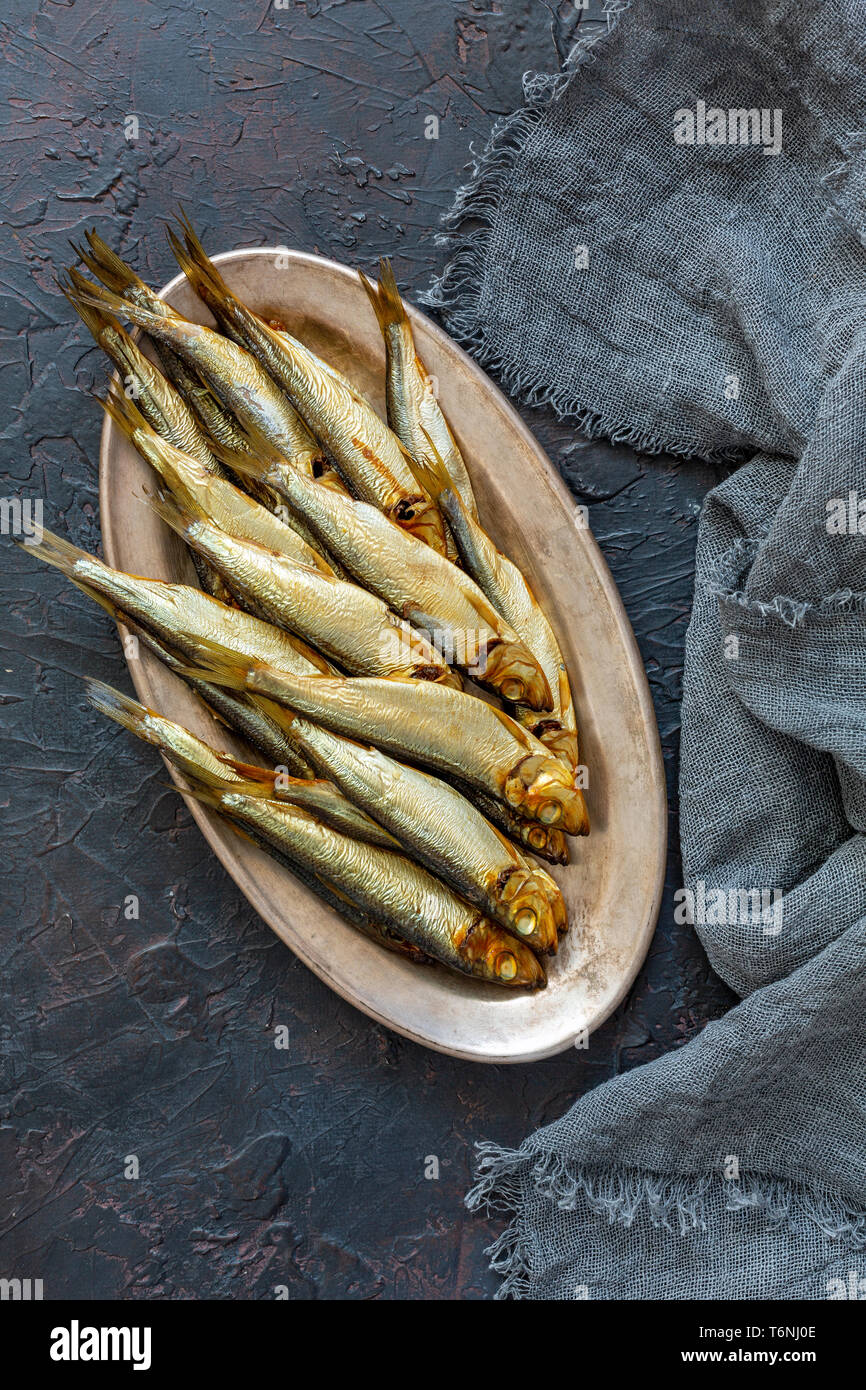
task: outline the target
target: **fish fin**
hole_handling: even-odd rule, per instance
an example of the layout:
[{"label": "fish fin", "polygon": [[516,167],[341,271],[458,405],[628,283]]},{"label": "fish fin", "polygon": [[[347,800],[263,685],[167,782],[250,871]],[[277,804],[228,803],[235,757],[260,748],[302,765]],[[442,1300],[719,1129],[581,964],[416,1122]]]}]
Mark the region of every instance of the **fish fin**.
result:
[{"label": "fish fin", "polygon": [[[189,543],[189,531],[192,523],[206,518],[201,508],[196,505],[192,511],[172,493],[168,493],[148,494],[147,501],[154,512],[173,530],[183,539]],[[201,515],[195,516],[194,511],[198,511]]]},{"label": "fish fin", "polygon": [[421,425],[421,429],[427,442],[428,449],[423,459],[412,456],[412,466],[416,477],[435,502],[446,493],[459,496],[457,488],[446,464],[428,431]]},{"label": "fish fin", "polygon": [[[215,439],[208,439],[208,445],[217,460],[244,477],[267,485],[267,476],[269,472],[269,460],[261,458],[258,453],[235,450]],[[247,430],[239,428],[239,432],[248,438]]]},{"label": "fish fin", "polygon": [[140,410],[133,397],[123,392],[114,380],[110,385],[106,397],[100,401],[103,410],[129,440],[137,447],[136,434],[140,431],[149,437],[157,435]]},{"label": "fish fin", "polygon": [[379,276],[378,283],[375,287],[362,271],[358,270],[358,275],[376,314],[380,329],[385,334],[388,327],[408,321],[405,310],[397,285],[390,259],[382,258],[379,263]]},{"label": "fish fin", "polygon": [[247,693],[247,698],[255,706],[284,732],[288,732],[298,717],[294,712],[263,695]]},{"label": "fish fin", "polygon": [[72,266],[67,271],[69,284],[57,277],[57,284],[68,301],[82,320],[97,343],[103,347],[102,336],[107,327],[119,332],[123,331],[116,319],[103,308],[84,301],[81,297],[82,293],[86,294],[97,288]]},{"label": "fish fin", "polygon": [[139,737],[144,737],[141,724],[149,712],[145,706],[107,684],[94,678],[85,678],[85,688],[87,697],[93,708]]},{"label": "fish fin", "polygon": [[[274,771],[269,769],[237,759],[227,754],[219,754],[221,761],[225,762],[232,770],[251,784],[269,787],[273,798],[274,780]],[[286,780],[290,783],[301,780],[284,774]]]},{"label": "fish fin", "polygon": [[[183,795],[189,795],[206,806],[217,811],[221,810],[222,794],[228,788],[217,789],[198,779],[191,769],[183,768],[182,773],[186,784],[182,789]],[[173,785],[170,789],[177,791],[178,787]]]},{"label": "fish fin", "polygon": [[214,656],[213,662],[205,658],[196,665],[179,660],[173,668],[177,674],[187,678],[246,694],[247,690],[247,674],[260,663],[251,663],[247,665],[233,663]]},{"label": "fish fin", "polygon": [[[262,790],[257,779],[250,778],[243,784],[238,782],[229,774],[229,770],[234,770],[234,760],[209,747],[211,751],[227,769],[226,774],[221,774],[192,757],[177,750],[163,745],[160,738],[153,740],[173,765],[179,769],[185,777],[199,786],[221,793],[234,790],[262,796]],[[272,797],[273,795],[273,773],[269,778],[265,771],[265,780],[269,782]],[[255,772],[263,771],[251,766],[251,770]]]},{"label": "fish fin", "polygon": [[127,625],[131,622],[122,610],[106,596],[100,593],[86,583],[73,578],[70,580],[76,588],[88,598],[99,605],[116,623]]},{"label": "fish fin", "polygon": [[131,269],[103,240],[92,228],[85,233],[88,249],[74,243],[70,243],[81,260],[105,287],[117,293],[122,293],[131,288],[147,288],[138,276]]}]

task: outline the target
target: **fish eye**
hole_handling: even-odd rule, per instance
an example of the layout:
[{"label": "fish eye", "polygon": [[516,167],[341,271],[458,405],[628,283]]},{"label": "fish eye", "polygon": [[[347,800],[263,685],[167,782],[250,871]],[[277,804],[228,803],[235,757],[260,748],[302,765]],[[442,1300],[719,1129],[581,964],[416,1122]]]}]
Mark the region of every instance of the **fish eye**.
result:
[{"label": "fish eye", "polygon": [[528,909],[524,909],[518,916],[514,924],[517,931],[522,935],[528,935],[532,933],[536,925],[536,917],[534,912]]},{"label": "fish eye", "polygon": [[517,679],[510,679],[503,682],[501,689],[501,693],[504,698],[512,702],[519,702],[524,693],[524,686],[523,682]]},{"label": "fish eye", "polygon": [[514,956],[508,952],[503,952],[497,958],[495,964],[495,971],[502,979],[509,980],[513,979],[517,973],[517,962]]},{"label": "fish eye", "polygon": [[553,825],[562,817],[562,808],[556,801],[549,801],[542,804],[538,811],[538,818],[544,825]]}]

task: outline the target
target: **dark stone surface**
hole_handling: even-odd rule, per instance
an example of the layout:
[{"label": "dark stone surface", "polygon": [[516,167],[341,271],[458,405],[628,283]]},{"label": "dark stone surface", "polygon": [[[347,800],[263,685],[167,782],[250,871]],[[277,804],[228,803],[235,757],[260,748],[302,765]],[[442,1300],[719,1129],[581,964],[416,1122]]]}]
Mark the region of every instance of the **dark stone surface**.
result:
[{"label": "dark stone surface", "polygon": [[[684,1042],[730,1003],[690,930],[673,925],[671,895],[680,878],[674,809],[667,894],[650,957],[627,1001],[583,1051],[522,1068],[489,1068],[452,1061],[397,1038],[344,1004],[288,953],[257,918],[207,849],[155,756],[86,709],[79,680],[86,672],[130,688],[111,621],[53,572],[6,542],[2,670],[6,845],[0,967],[3,1060],[0,1093],[0,1276],[44,1278],[46,1298],[269,1298],[284,1284],[292,1298],[483,1298],[496,1288],[483,1254],[492,1226],[462,1209],[477,1138],[513,1143],[562,1112],[582,1091]],[[160,223],[182,199],[213,249],[279,241],[370,268],[388,252],[408,293],[425,287],[440,258],[432,234],[464,173],[470,142],[483,142],[494,116],[518,105],[525,68],[551,69],[569,44],[570,4],[340,0],[275,7],[262,3],[55,3],[7,0],[1,39],[6,66],[2,362],[5,495],[45,499],[45,522],[88,548],[98,546],[97,455],[100,414],[79,388],[105,382],[105,368],[52,282],[69,255],[66,240],[93,224],[153,283],[174,273]],[[690,607],[697,512],[713,472],[585,442],[542,411],[525,416],[582,502],[623,595],[650,676],[675,809],[682,645]],[[126,921],[121,905],[136,893],[141,919]],[[439,116],[439,139],[424,139],[426,115]],[[424,1178],[426,1156],[438,1157],[439,1179]],[[127,116],[139,117],[138,139],[123,137]],[[289,1027],[288,1050],[273,1045],[279,1024]],[[124,1176],[130,1154],[138,1158],[139,1177]]]}]

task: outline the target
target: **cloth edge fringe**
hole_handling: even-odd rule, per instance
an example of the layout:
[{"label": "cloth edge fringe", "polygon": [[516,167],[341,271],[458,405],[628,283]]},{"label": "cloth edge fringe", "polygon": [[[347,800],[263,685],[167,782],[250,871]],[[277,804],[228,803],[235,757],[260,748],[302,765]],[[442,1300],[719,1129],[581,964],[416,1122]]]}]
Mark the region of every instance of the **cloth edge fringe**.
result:
[{"label": "cloth edge fringe", "polygon": [[476,1181],[464,1199],[468,1210],[511,1215],[499,1237],[485,1250],[492,1270],[504,1280],[494,1296],[496,1300],[530,1297],[534,1272],[533,1249],[520,1220],[520,1207],[527,1185],[562,1211],[574,1210],[582,1200],[593,1213],[628,1229],[639,1215],[647,1215],[652,1225],[683,1236],[692,1231],[707,1229],[706,1195],[713,1184],[724,1182],[728,1194],[724,1209],[733,1213],[748,1209],[763,1212],[769,1224],[799,1230],[814,1225],[827,1239],[847,1240],[851,1249],[866,1249],[866,1210],[853,1207],[841,1195],[773,1178],[725,1181],[718,1175],[664,1177],[636,1169],[606,1170],[584,1168],[555,1153],[539,1153],[483,1142],[476,1144]]}]

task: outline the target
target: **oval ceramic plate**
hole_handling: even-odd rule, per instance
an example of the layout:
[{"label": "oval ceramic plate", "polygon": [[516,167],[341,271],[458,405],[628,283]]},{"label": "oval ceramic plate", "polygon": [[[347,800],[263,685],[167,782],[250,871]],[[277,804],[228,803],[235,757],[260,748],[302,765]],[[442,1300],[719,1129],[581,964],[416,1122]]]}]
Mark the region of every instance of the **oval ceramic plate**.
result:
[{"label": "oval ceramic plate", "polygon": [[[439,398],[470,468],[482,520],[499,546],[521,565],[559,636],[569,668],[578,715],[583,761],[588,765],[592,834],[571,842],[571,865],[553,870],[567,901],[571,929],[550,965],[547,989],[531,996],[459,977],[437,966],[415,967],[367,941],[286,871],[194,801],[187,802],[207,841],[254,908],[290,948],[337,993],[372,1017],[411,1039],[450,1055],[486,1062],[525,1062],[558,1053],[601,1024],[624,997],[646,954],[658,911],[665,859],[666,811],[663,769],[653,709],[634,637],[608,569],[566,488],[517,414],[474,362],[425,316],[410,308],[418,351],[436,381]],[[351,269],[311,255],[281,252],[276,248],[230,252],[215,258],[228,282],[255,311],[277,320],[348,375],[384,415],[384,354],[380,333],[363,289]],[[146,504],[143,493],[154,484],[148,466],[106,420],[100,457],[102,526],[106,558],[115,567],[149,577],[196,582],[182,546]],[[128,664],[141,701],[225,749],[236,750],[231,738],[181,682],[145,650]],[[213,322],[182,275],[161,291],[183,314],[202,322]]]}]

